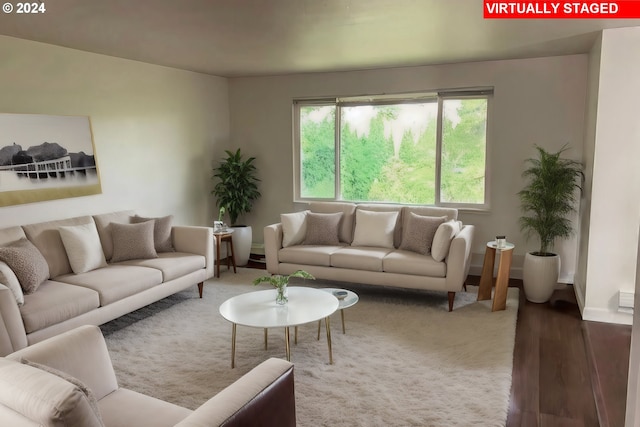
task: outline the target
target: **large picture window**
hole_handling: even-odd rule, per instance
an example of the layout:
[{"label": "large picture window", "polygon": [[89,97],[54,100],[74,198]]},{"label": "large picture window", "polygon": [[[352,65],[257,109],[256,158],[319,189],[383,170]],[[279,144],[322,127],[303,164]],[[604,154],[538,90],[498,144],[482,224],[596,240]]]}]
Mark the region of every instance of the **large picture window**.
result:
[{"label": "large picture window", "polygon": [[330,200],[392,202],[412,204],[451,205],[461,207],[488,208],[486,182],[487,124],[490,90],[396,96],[342,98],[326,100],[298,100],[294,102],[296,177],[296,200]]}]

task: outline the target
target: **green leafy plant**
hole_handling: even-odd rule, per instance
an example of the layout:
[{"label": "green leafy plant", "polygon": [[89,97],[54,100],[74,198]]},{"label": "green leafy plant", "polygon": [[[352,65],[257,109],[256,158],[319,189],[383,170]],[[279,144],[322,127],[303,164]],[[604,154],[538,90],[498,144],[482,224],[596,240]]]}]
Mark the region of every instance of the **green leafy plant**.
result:
[{"label": "green leafy plant", "polygon": [[572,222],[566,217],[576,210],[576,189],[581,189],[583,175],[581,162],[560,157],[568,149],[566,145],[556,152],[551,153],[536,145],[538,157],[525,160],[529,167],[521,174],[529,183],[518,193],[521,203],[521,208],[524,214],[519,221],[521,230],[526,233],[528,239],[532,234],[536,234],[540,241],[540,249],[532,255],[545,256],[555,255],[551,252],[555,239],[569,237],[573,231]]},{"label": "green leafy plant", "polygon": [[231,226],[236,225],[237,218],[242,214],[250,212],[252,208],[253,201],[259,198],[261,194],[258,189],[257,184],[260,180],[256,177],[255,157],[250,157],[244,160],[240,148],[235,153],[225,149],[225,151],[228,157],[220,162],[219,166],[214,169],[214,174],[211,179],[219,180],[212,191],[217,200],[216,202],[219,207],[225,208],[229,215]]},{"label": "green leafy plant", "polygon": [[277,288],[281,288],[289,283],[290,278],[294,277],[298,277],[306,279],[315,279],[315,277],[309,273],[303,270],[298,270],[288,275],[283,275],[275,274],[277,275],[264,276],[254,279],[253,284],[257,285],[264,282],[268,282],[273,286]]},{"label": "green leafy plant", "polygon": [[226,210],[224,206],[221,206],[219,210],[219,212],[218,221],[222,222],[223,221],[223,217],[225,213]]}]

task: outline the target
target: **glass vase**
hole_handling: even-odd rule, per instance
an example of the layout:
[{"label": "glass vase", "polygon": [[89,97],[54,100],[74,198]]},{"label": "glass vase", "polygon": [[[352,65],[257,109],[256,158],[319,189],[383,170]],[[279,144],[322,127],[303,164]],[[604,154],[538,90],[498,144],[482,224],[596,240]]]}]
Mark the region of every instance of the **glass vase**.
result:
[{"label": "glass vase", "polygon": [[277,287],[276,290],[276,303],[279,305],[285,305],[288,301],[288,297],[287,286],[288,285],[284,284],[282,285]]}]

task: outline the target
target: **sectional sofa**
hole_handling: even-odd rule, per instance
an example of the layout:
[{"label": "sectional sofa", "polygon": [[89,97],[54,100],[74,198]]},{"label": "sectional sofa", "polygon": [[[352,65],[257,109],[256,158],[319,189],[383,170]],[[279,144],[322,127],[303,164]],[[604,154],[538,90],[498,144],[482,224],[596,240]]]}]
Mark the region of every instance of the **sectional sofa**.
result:
[{"label": "sectional sofa", "polygon": [[192,286],[198,286],[201,295],[204,281],[213,276],[213,254],[214,246],[212,229],[208,227],[173,226],[171,216],[160,218],[141,218],[129,210],[89,216],[84,216],[0,229],[0,355],[5,355],[45,339],[85,324],[99,325]]},{"label": "sectional sofa", "polygon": [[311,202],[307,210],[281,215],[281,222],[266,226],[264,232],[266,267],[271,274],[289,274],[299,269],[303,269],[319,278],[338,281],[448,292],[449,312],[453,309],[455,294],[462,290],[469,271],[474,230],[474,226],[457,221],[457,209],[426,206],[414,206],[394,204],[359,204],[339,202]]}]

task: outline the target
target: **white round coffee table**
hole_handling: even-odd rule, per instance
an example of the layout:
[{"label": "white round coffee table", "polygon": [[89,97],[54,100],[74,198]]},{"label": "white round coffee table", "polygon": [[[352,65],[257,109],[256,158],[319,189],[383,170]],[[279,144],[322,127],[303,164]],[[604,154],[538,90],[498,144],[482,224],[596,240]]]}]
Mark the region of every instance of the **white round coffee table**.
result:
[{"label": "white round coffee table", "polygon": [[329,363],[333,364],[330,328],[330,317],[339,307],[338,299],[331,294],[317,289],[293,286],[288,288],[288,303],[284,305],[276,305],[276,289],[245,293],[231,298],[222,303],[219,309],[220,314],[227,320],[232,323],[232,368],[235,367],[235,355],[236,329],[237,325],[261,328],[265,329],[265,349],[267,344],[267,328],[285,327],[285,342],[286,358],[290,361],[290,351],[289,328],[320,320],[324,318],[327,331],[327,335],[329,355]]}]

